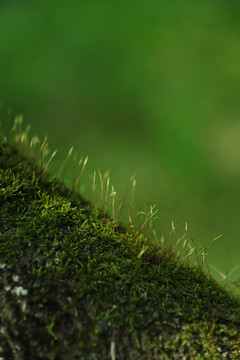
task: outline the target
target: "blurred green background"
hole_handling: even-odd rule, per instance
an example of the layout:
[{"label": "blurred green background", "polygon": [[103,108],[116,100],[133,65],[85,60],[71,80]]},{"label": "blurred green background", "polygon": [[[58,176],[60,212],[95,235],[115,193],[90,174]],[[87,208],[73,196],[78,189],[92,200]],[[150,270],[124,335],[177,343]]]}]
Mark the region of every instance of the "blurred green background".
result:
[{"label": "blurred green background", "polygon": [[[135,199],[135,210],[143,209],[146,203],[156,204],[159,210],[155,226],[160,237],[163,233],[168,239],[172,220],[178,227],[178,234],[182,235],[187,221],[189,237],[205,246],[216,236],[223,234],[208,250],[207,261],[223,273],[228,273],[239,264],[240,202],[240,2],[236,0],[200,1],[102,1],[0,1],[0,99],[3,105],[1,113],[2,121],[10,106],[14,114],[23,113],[25,126],[32,123],[31,135],[37,134],[42,141],[47,133],[51,150],[58,149],[58,153],[50,168],[53,173],[57,172],[72,145],[83,156],[90,155],[85,176],[90,187],[93,170],[110,171],[111,180],[119,196],[122,197],[131,176],[136,173],[137,184]],[[236,279],[240,277],[240,265],[229,278]],[[71,187],[72,173],[68,172],[66,181]],[[217,279],[222,279],[220,275],[212,269],[211,274]]]}]

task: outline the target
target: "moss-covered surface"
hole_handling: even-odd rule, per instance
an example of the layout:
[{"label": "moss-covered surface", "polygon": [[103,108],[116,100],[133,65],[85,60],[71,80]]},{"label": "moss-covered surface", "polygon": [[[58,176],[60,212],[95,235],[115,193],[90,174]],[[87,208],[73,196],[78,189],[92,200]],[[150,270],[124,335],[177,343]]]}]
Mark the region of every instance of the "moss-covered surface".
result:
[{"label": "moss-covered surface", "polygon": [[70,196],[72,192],[50,175],[41,173],[30,160],[28,164],[11,145],[1,140],[0,149],[0,359],[9,360],[53,359],[72,360],[98,360],[196,359],[240,359],[240,302],[217,283],[206,275],[196,266],[185,264],[181,266],[178,258],[165,251],[160,251],[151,243],[144,249],[143,236],[135,231],[130,232],[104,216],[95,208],[77,194]]}]

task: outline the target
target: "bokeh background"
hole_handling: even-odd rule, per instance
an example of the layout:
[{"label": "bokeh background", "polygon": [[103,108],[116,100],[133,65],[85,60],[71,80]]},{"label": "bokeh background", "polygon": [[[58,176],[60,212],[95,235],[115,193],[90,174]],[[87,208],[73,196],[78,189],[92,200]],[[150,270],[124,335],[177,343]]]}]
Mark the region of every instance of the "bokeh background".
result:
[{"label": "bokeh background", "polygon": [[[216,236],[223,234],[208,250],[207,261],[226,275],[239,265],[229,278],[233,280],[240,277],[240,118],[240,2],[236,0],[203,0],[196,2],[190,0],[156,1],[76,1],[0,1],[0,99],[2,103],[1,117],[4,124],[8,108],[12,107],[12,114],[23,114],[25,127],[29,122],[32,126],[31,135],[37,134],[42,141],[47,133],[51,150],[59,149],[50,169],[56,175],[72,144],[80,155],[89,156],[85,182],[90,184],[93,171],[99,168],[103,174],[110,169],[111,180],[120,198],[123,194],[131,176],[136,173],[137,184],[135,196],[135,210],[143,209],[146,203],[155,204],[159,210],[155,227],[160,237],[163,233],[168,239],[172,220],[176,224],[179,235],[184,234],[185,222],[188,222],[188,235],[205,247]],[[73,174],[69,172],[65,179],[70,187]],[[210,271],[218,281],[221,277],[216,271]]]}]

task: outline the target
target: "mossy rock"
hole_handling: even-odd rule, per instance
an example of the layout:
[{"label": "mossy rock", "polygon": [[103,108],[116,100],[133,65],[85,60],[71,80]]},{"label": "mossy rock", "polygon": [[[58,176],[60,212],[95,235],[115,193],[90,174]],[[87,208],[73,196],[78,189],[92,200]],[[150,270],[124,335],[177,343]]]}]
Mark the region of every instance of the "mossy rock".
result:
[{"label": "mossy rock", "polygon": [[201,359],[240,359],[240,303],[238,298],[230,293],[196,266],[188,263],[181,264],[179,258],[166,250],[159,252],[154,244],[145,247],[145,237],[136,230],[125,229],[82,198],[79,194],[74,194],[54,177],[37,169],[34,162],[19,155],[19,150],[2,140],[0,146],[0,360],[38,360],[42,359],[81,360],[96,360]]}]

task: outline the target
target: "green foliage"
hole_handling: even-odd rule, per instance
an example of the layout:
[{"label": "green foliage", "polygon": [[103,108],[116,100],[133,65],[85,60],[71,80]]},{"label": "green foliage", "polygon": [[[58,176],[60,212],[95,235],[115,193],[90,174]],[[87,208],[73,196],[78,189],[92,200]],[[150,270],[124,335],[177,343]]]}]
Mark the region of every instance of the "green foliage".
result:
[{"label": "green foliage", "polygon": [[[157,211],[154,206],[134,214],[135,176],[129,181],[132,189],[128,220],[124,215],[123,208],[127,199],[119,200],[108,175],[103,176],[99,170],[99,190],[96,186],[96,172],[93,179],[91,202],[86,201],[75,191],[77,184],[80,180],[87,161],[80,160],[78,176],[74,178],[72,190],[67,189],[59,179],[60,174],[71,155],[71,149],[67,158],[61,167],[57,177],[49,175],[47,170],[53,155],[46,159],[46,138],[35,154],[30,155],[31,143],[27,145],[27,132],[19,129],[23,122],[16,121],[12,136],[1,140],[0,151],[0,220],[0,242],[1,268],[5,268],[8,275],[4,281],[8,281],[17,273],[29,294],[25,299],[19,299],[23,315],[31,323],[31,314],[34,310],[34,304],[39,303],[43,307],[41,331],[45,334],[51,355],[54,360],[69,342],[68,333],[63,342],[61,324],[65,318],[72,322],[75,333],[72,347],[81,354],[97,351],[106,356],[106,337],[112,360],[117,352],[136,351],[129,355],[131,359],[172,358],[176,354],[195,359],[198,353],[203,358],[220,359],[220,355],[227,351],[234,360],[238,358],[240,311],[239,299],[229,293],[204,272],[206,261],[206,249],[196,250],[188,240],[186,235],[176,239],[176,227],[172,223],[172,233],[175,239],[171,247],[167,248],[163,238],[159,241],[153,227]],[[4,316],[16,305],[14,296],[9,304],[0,301],[4,322],[9,323]],[[98,189],[101,202],[101,210],[94,203],[94,196]],[[56,293],[57,304],[51,306],[54,285],[59,289]],[[197,257],[199,266],[189,264],[191,257]],[[115,216],[116,203],[122,222]],[[227,345],[223,340],[227,335],[229,340]],[[35,280],[29,285],[28,277]],[[151,233],[155,236],[155,241],[150,237]],[[39,155],[41,164],[36,163]],[[8,284],[4,291],[8,294]],[[7,332],[2,328],[2,335]],[[184,250],[181,257],[180,249]]]}]

